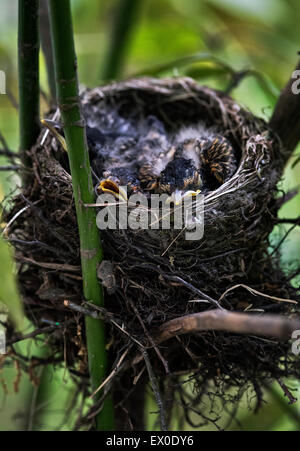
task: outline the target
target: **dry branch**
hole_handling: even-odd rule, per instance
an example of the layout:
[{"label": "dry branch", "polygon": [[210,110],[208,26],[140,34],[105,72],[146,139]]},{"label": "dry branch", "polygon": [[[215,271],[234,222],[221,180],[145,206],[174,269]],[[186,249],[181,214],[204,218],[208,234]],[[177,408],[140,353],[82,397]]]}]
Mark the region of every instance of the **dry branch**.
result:
[{"label": "dry branch", "polygon": [[192,314],[173,319],[165,323],[159,328],[155,338],[156,343],[161,343],[175,336],[191,333],[195,333],[207,330],[220,330],[234,333],[255,335],[275,338],[284,340],[291,338],[291,335],[294,330],[300,330],[300,319],[292,319],[282,316],[267,314],[262,315],[230,312],[224,310],[216,309],[214,310]]}]

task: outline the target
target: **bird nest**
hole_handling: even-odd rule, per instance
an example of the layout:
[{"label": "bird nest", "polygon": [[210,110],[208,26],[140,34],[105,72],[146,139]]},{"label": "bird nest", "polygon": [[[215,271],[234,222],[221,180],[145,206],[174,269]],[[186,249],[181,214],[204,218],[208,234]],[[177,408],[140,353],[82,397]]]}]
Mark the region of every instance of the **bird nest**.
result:
[{"label": "bird nest", "polygon": [[[10,241],[15,245],[19,280],[28,317],[41,329],[48,323],[49,343],[56,361],[64,359],[75,377],[82,381],[87,374],[86,355],[82,329],[84,314],[99,315],[106,321],[109,358],[113,372],[102,390],[111,390],[130,424],[139,424],[135,410],[131,412],[129,405],[148,371],[156,398],[163,406],[160,411],[163,424],[169,416],[175,402],[181,406],[187,420],[194,426],[198,414],[202,422],[210,420],[217,422],[218,414],[205,412],[203,400],[220,401],[221,410],[225,403],[238,399],[251,384],[256,394],[256,408],[262,403],[262,387],[269,381],[287,376],[300,376],[300,364],[290,352],[289,334],[299,322],[299,296],[290,282],[290,276],[280,268],[280,249],[271,247],[269,236],[277,222],[277,213],[285,198],[278,195],[277,185],[283,170],[280,142],[264,121],[256,117],[225,94],[199,85],[189,78],[175,79],[137,79],[84,91],[81,95],[84,115],[88,125],[101,128],[115,113],[138,127],[148,116],[155,116],[170,134],[182,127],[201,123],[208,127],[214,126],[233,146],[238,164],[234,175],[223,184],[205,192],[202,201],[204,225],[204,236],[197,240],[186,240],[185,230],[157,230],[151,229],[101,230],[104,259],[97,273],[104,287],[105,309],[99,311],[83,300],[78,234],[70,174],[66,154],[50,133],[43,130],[34,149],[29,153],[34,171],[34,183],[14,199],[13,206],[7,215]],[[95,184],[99,175],[94,166]],[[49,117],[55,116],[54,111],[49,111]]]}]

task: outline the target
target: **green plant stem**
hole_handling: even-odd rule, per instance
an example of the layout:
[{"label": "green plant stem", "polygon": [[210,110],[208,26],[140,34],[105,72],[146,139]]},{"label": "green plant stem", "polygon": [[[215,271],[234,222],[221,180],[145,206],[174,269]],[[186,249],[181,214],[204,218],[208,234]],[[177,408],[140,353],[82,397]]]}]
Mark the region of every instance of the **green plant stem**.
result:
[{"label": "green plant stem", "polygon": [[40,0],[40,12],[39,17],[40,29],[40,33],[41,47],[44,55],[47,71],[48,82],[50,94],[53,101],[55,101],[56,97],[55,75],[54,71],[53,50],[52,47],[50,27],[48,7],[48,0]]},{"label": "green plant stem", "polygon": [[142,0],[119,0],[115,12],[116,16],[114,22],[106,59],[102,65],[101,78],[102,81],[107,81],[118,78],[121,76],[127,51],[128,49],[133,28],[137,21],[138,13],[142,3]]},{"label": "green plant stem", "polygon": [[[79,232],[84,295],[86,299],[100,306],[104,305],[103,300],[102,290],[97,279],[97,264],[102,260],[102,251],[94,211],[83,205],[94,202],[93,189],[84,123],[81,115],[77,76],[77,64],[74,45],[70,0],[51,0],[49,4],[51,31],[52,35],[56,81],[56,89],[58,101],[60,107],[68,151]],[[106,354],[105,347],[104,326],[101,321],[90,317],[86,317],[86,333],[90,373],[93,390],[97,388],[103,380],[106,370]],[[96,419],[98,430],[114,429],[114,422],[111,402],[107,398],[102,410]]]},{"label": "green plant stem", "polygon": [[[30,160],[26,153],[35,143],[39,134],[40,129],[39,122],[39,42],[38,19],[38,14],[39,0],[19,0],[18,7],[18,60],[19,82],[19,117],[20,139],[20,149],[22,161],[26,169],[30,166]],[[28,182],[28,171],[24,170],[24,182]]]}]

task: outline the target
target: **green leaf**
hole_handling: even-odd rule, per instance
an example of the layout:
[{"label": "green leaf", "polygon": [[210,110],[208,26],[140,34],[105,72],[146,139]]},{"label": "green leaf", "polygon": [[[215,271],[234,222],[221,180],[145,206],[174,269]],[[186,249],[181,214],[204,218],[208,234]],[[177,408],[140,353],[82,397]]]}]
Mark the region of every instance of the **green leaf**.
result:
[{"label": "green leaf", "polygon": [[196,65],[198,66],[190,67],[184,71],[184,75],[196,79],[224,76],[228,74],[228,70],[226,68],[217,66],[207,65],[200,66]]},{"label": "green leaf", "polygon": [[24,316],[22,304],[18,291],[14,269],[14,264],[11,249],[8,243],[4,241],[5,240],[0,236],[0,306],[2,302],[7,307],[9,316],[18,330],[21,328]]},{"label": "green leaf", "polygon": [[202,62],[209,63],[213,63],[218,66],[219,66],[229,73],[234,73],[233,68],[224,61],[220,59],[209,53],[203,53],[199,52],[201,53],[197,53],[181,57],[165,63],[157,64],[139,71],[131,75],[132,79],[133,78],[145,75],[152,76],[156,76],[161,73],[168,71],[173,70],[179,67],[186,66],[196,63]]}]

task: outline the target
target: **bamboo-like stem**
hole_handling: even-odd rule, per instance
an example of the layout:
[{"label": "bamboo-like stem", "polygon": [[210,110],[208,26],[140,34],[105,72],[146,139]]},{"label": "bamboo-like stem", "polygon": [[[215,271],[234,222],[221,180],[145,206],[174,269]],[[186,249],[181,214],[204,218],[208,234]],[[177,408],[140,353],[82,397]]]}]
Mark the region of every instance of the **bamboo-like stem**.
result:
[{"label": "bamboo-like stem", "polygon": [[137,18],[139,9],[142,3],[142,0],[119,0],[115,12],[116,16],[114,22],[106,59],[103,64],[100,78],[102,81],[106,81],[119,78],[123,69],[125,58],[133,28]]},{"label": "bamboo-like stem", "polygon": [[[26,153],[35,144],[40,130],[39,123],[39,41],[38,18],[38,12],[39,0],[19,0],[18,21],[18,60],[19,82],[19,117],[20,139],[20,152],[23,164],[27,169],[30,165],[30,161]],[[28,171],[24,171],[24,182],[28,182]]]},{"label": "bamboo-like stem", "polygon": [[[83,205],[94,202],[94,196],[84,123],[81,113],[77,77],[77,62],[75,53],[72,24],[70,0],[51,0],[49,4],[51,30],[53,45],[57,97],[61,112],[68,151],[79,232],[84,295],[86,299],[100,306],[103,305],[102,289],[98,282],[96,273],[97,265],[102,259],[102,251],[94,211]],[[90,373],[93,391],[97,388],[103,380],[106,369],[106,354],[105,347],[104,326],[102,322],[94,318],[86,317],[86,333]],[[114,430],[114,422],[111,401],[106,399],[102,410],[96,420],[98,430]]]},{"label": "bamboo-like stem", "polygon": [[41,47],[44,55],[46,65],[48,81],[49,89],[51,97],[54,102],[56,98],[56,92],[55,79],[54,68],[53,53],[51,37],[49,17],[48,6],[48,0],[40,0],[40,12],[39,16],[40,32]]}]

